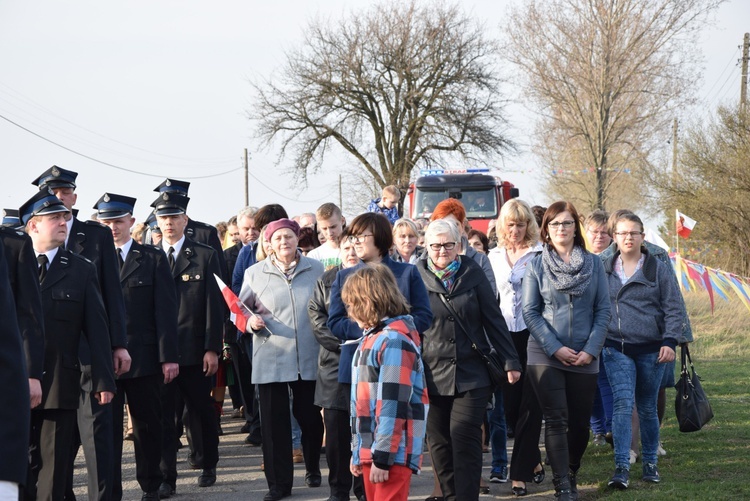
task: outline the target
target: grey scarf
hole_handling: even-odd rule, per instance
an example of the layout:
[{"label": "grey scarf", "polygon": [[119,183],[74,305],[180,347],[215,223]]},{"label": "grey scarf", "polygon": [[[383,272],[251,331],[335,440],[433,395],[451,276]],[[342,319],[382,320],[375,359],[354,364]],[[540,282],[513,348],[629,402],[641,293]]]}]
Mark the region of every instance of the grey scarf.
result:
[{"label": "grey scarf", "polygon": [[592,277],[593,265],[593,255],[576,245],[571,252],[570,263],[565,263],[550,245],[543,246],[542,259],[544,271],[549,277],[553,285],[559,292],[569,294],[573,296],[582,296]]}]

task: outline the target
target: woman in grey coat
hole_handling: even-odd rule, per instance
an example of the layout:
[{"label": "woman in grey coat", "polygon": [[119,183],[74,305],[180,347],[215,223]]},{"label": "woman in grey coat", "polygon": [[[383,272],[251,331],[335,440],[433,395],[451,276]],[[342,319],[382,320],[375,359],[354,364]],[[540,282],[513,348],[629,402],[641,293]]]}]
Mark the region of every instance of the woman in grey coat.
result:
[{"label": "woman in grey coat", "polygon": [[263,501],[275,501],[291,495],[293,476],[291,421],[289,409],[289,391],[293,394],[292,411],[302,430],[302,446],[306,469],[305,483],[312,488],[321,485],[319,462],[323,433],[323,425],[319,407],[314,405],[314,399],[319,347],[312,330],[307,308],[317,282],[324,270],[322,263],[304,257],[297,248],[299,231],[298,223],[288,219],[281,219],[268,224],[263,236],[271,243],[272,252],[267,258],[246,270],[239,297],[255,314],[248,321],[247,335],[253,335],[252,372],[252,383],[258,386],[265,474],[269,489]]}]

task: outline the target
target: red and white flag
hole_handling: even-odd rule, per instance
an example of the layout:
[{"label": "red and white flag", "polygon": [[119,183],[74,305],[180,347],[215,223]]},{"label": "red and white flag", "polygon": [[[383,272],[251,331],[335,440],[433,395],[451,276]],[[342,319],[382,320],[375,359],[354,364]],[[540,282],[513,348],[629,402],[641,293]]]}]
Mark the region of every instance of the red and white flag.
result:
[{"label": "red and white flag", "polygon": [[238,329],[241,332],[246,332],[248,319],[255,314],[233,293],[233,292],[215,273],[214,276],[221,291],[225,301],[230,310],[230,319]]},{"label": "red and white flag", "polygon": [[676,230],[678,235],[682,237],[687,239],[691,233],[693,229],[696,224],[695,220],[681,213],[677,209],[676,214]]}]

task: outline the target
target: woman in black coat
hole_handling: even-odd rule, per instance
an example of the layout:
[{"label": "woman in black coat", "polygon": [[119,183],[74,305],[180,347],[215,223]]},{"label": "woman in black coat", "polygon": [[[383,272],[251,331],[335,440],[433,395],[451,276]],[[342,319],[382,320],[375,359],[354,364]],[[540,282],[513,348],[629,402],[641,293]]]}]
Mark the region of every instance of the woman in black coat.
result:
[{"label": "woman in black coat", "polygon": [[513,385],[520,377],[520,363],[492,288],[481,267],[472,260],[459,255],[461,243],[458,227],[450,220],[435,220],[428,226],[425,237],[428,259],[420,260],[417,267],[426,286],[434,319],[430,328],[424,333],[422,346],[430,405],[427,422],[427,434],[433,466],[446,501],[478,499],[482,461],[482,421],[493,388],[488,372],[480,355],[472,346],[472,338],[476,343],[478,349],[487,354],[493,345],[503,360],[509,383]]}]

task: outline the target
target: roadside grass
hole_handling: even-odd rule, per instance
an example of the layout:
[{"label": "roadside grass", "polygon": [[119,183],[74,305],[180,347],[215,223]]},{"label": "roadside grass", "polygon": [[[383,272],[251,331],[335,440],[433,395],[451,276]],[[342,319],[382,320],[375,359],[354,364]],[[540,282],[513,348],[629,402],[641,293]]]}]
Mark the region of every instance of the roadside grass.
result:
[{"label": "roadside grass", "polygon": [[709,302],[705,293],[688,293],[686,299],[693,327],[695,342],[690,346],[695,366],[712,406],[715,418],[702,430],[694,433],[680,433],[674,411],[675,389],[668,389],[666,413],[660,435],[668,454],[658,460],[662,481],[658,486],[641,482],[641,461],[631,467],[631,480],[629,489],[621,492],[608,488],[606,484],[614,470],[613,452],[611,447],[588,447],[579,476],[579,482],[584,488],[581,492],[581,500],[609,499],[616,500],[665,500],[688,499],[705,500],[750,499],[750,477],[748,463],[750,456],[750,311],[736,299],[726,302],[717,298],[715,315],[711,315]]}]

